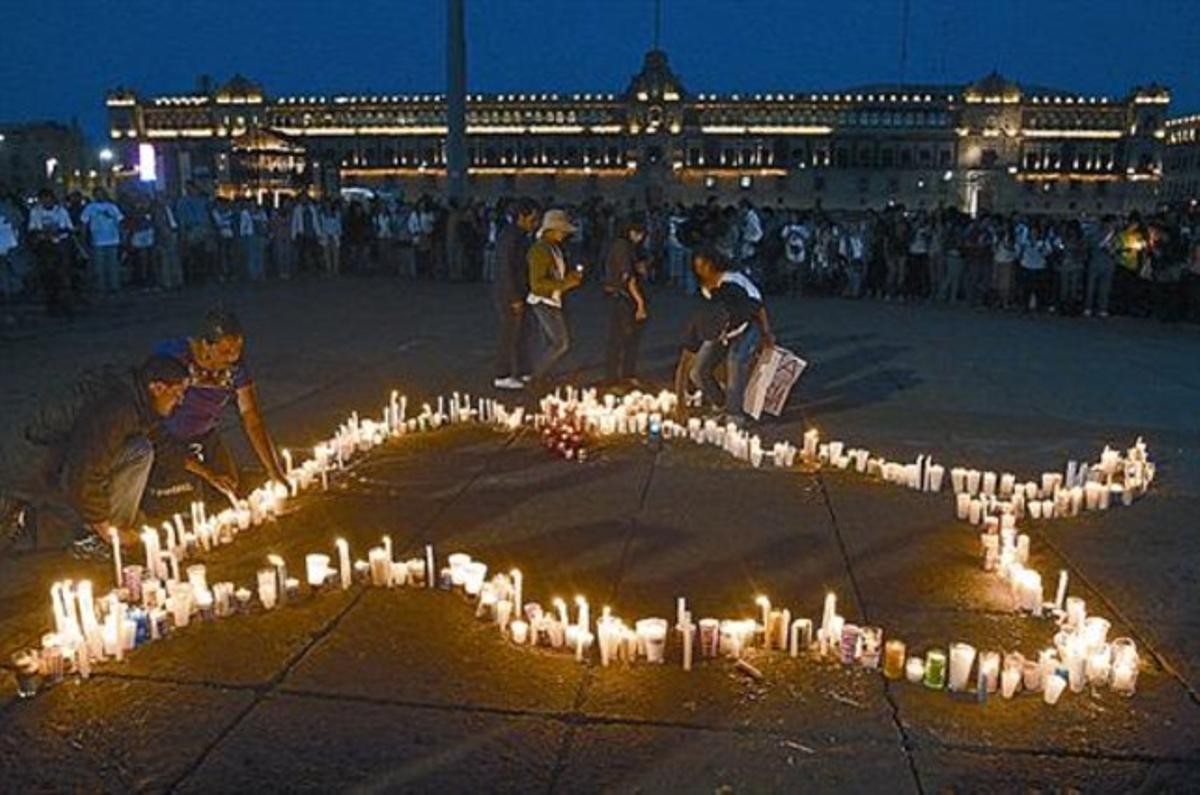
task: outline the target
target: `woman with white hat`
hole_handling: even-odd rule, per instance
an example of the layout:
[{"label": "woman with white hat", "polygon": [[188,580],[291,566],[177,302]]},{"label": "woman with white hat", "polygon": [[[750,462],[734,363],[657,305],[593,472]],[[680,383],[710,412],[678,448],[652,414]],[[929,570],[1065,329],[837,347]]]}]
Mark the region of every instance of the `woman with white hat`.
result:
[{"label": "woman with white hat", "polygon": [[530,247],[527,257],[529,272],[530,291],[526,299],[546,339],[546,349],[534,367],[533,378],[535,386],[543,383],[557,362],[565,356],[570,346],[569,333],[562,302],[563,295],[582,284],[582,265],[570,270],[567,266],[563,245],[565,239],[578,230],[563,209],[551,209],[544,214],[535,244]]}]

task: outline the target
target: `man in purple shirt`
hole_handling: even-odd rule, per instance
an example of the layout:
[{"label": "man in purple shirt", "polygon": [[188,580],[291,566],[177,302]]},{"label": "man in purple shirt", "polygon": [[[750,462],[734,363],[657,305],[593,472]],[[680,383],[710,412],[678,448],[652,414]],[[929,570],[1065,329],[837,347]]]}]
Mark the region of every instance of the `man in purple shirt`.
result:
[{"label": "man in purple shirt", "polygon": [[189,369],[190,383],[181,403],[163,424],[162,452],[156,461],[156,471],[153,481],[160,496],[174,492],[187,473],[199,476],[212,487],[229,497],[238,494],[239,480],[237,467],[219,432],[220,415],[235,398],[243,429],[268,477],[281,482],[286,480],[274,444],[263,420],[254,384],[243,362],[245,339],[240,320],[231,312],[216,308],[207,314],[201,336],[166,339],[156,347],[154,353],[174,357]]}]

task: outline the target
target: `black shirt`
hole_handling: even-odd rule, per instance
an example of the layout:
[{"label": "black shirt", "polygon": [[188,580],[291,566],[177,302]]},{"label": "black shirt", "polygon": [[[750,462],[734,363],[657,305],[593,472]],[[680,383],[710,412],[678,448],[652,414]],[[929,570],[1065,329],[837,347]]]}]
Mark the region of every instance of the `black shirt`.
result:
[{"label": "black shirt", "polygon": [[741,286],[728,280],[711,293],[711,301],[721,306],[727,314],[729,330],[737,328],[745,323],[752,322],[762,307],[762,303],[754,298]]}]

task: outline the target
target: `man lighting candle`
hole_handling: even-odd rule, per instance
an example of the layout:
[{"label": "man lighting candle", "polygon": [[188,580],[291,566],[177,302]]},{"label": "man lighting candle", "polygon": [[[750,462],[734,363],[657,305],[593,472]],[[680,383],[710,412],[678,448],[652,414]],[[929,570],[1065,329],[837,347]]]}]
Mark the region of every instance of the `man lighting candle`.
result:
[{"label": "man lighting candle", "polygon": [[235,398],[242,427],[266,474],[272,481],[287,482],[261,412],[255,387],[244,362],[245,335],[239,318],[229,310],[215,309],[207,313],[201,335],[169,339],[158,345],[155,352],[175,359],[188,369],[191,381],[179,407],[164,424],[161,451],[152,480],[156,496],[173,494],[189,473],[199,477],[217,491],[232,499],[238,493],[239,477],[236,464],[221,437],[218,426],[225,407]]}]

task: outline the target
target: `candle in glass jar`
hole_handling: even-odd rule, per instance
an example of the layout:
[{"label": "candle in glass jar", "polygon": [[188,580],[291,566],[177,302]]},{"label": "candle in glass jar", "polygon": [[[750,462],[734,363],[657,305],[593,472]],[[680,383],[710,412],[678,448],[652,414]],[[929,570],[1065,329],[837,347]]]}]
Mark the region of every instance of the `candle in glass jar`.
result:
[{"label": "candle in glass jar", "polygon": [[988,693],[995,693],[999,687],[1000,661],[1000,654],[994,650],[981,653],[979,663],[980,675],[984,678],[986,687]]},{"label": "candle in glass jar", "polygon": [[901,640],[893,639],[885,642],[885,649],[883,673],[887,679],[898,680],[904,675],[905,657],[906,650],[905,645]]},{"label": "candle in glass jar", "polygon": [[946,684],[946,653],[939,649],[932,649],[927,652],[924,665],[924,683],[926,687],[939,690],[944,688]]},{"label": "candle in glass jar", "polygon": [[1051,705],[1056,704],[1067,685],[1066,679],[1056,673],[1045,678],[1043,682],[1043,698],[1045,703]]},{"label": "candle in glass jar", "polygon": [[951,645],[950,650],[949,681],[949,690],[957,692],[965,692],[967,687],[976,652],[975,648],[968,644],[959,642]]},{"label": "candle in glass jar", "polygon": [[919,683],[923,680],[925,672],[925,667],[924,660],[916,656],[909,657],[905,665],[905,676],[908,682],[915,684]]}]

